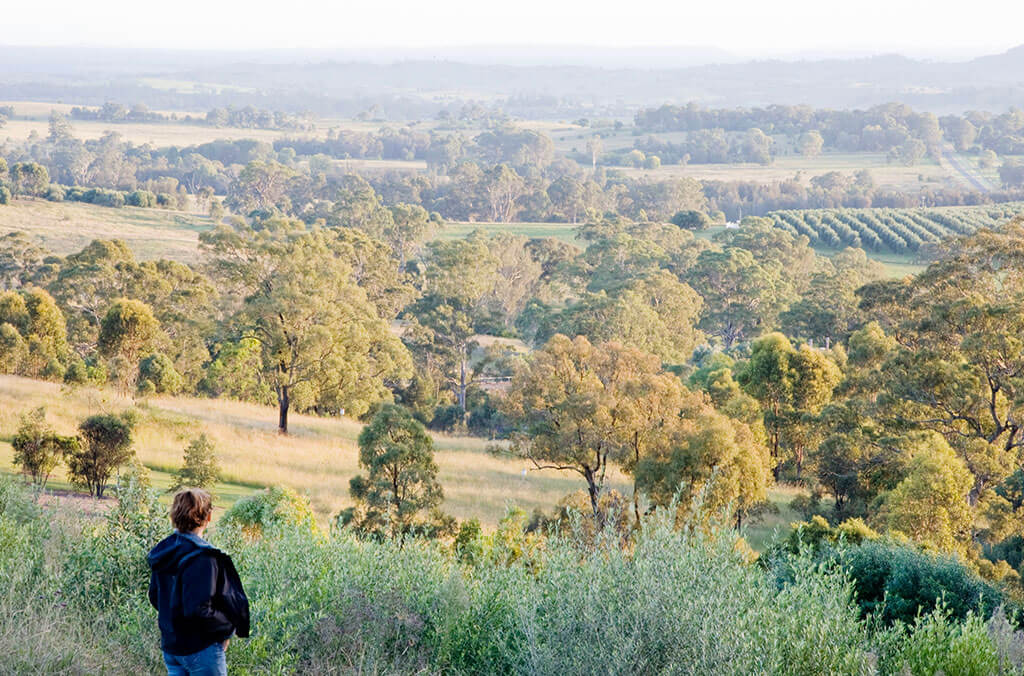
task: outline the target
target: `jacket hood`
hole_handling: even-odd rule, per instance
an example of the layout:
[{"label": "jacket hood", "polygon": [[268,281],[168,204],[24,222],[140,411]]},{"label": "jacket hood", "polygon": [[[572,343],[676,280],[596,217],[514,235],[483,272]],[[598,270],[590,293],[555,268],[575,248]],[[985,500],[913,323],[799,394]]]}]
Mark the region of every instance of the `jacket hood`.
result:
[{"label": "jacket hood", "polygon": [[204,540],[192,534],[175,531],[155,546],[150,552],[147,558],[151,569],[155,571],[174,569],[183,558],[199,549],[215,549]]}]

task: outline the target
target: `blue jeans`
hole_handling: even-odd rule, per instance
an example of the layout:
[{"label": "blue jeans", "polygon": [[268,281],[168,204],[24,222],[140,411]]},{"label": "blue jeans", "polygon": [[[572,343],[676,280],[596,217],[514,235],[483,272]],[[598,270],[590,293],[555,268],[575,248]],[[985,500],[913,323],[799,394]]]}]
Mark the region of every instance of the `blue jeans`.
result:
[{"label": "blue jeans", "polygon": [[225,652],[222,643],[216,642],[203,650],[190,655],[180,656],[171,655],[164,651],[164,659],[168,672],[168,676],[227,676]]}]

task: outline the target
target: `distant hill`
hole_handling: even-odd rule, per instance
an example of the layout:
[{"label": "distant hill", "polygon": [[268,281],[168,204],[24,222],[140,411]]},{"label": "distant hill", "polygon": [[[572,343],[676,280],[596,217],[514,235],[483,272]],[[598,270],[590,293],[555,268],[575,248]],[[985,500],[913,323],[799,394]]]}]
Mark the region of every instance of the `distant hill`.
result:
[{"label": "distant hill", "polygon": [[415,50],[374,51],[312,50],[249,52],[175,52],[164,50],[92,50],[0,48],[0,82],[8,99],[71,100],[94,105],[128,96],[152,106],[190,108],[211,104],[245,105],[346,115],[375,103],[387,118],[400,119],[428,115],[446,105],[472,100],[500,105],[513,115],[562,119],[573,114],[629,117],[638,107],[695,101],[714,106],[756,106],[803,103],[817,107],[856,108],[894,101],[940,113],[980,109],[1001,112],[1012,106],[1024,106],[1024,50],[1023,46],[1002,53],[959,62],[938,62],[892,55],[852,58],[738,61],[735,55],[710,48],[545,48],[512,47]]}]

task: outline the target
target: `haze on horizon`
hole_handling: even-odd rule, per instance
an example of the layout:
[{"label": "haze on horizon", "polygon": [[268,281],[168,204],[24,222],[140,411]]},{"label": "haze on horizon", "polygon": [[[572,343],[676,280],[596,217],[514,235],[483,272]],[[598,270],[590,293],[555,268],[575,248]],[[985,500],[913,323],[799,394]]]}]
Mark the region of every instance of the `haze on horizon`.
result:
[{"label": "haze on horizon", "polygon": [[970,5],[944,0],[928,3],[875,0],[842,4],[803,0],[781,0],[772,4],[740,0],[700,4],[639,0],[629,3],[522,0],[514,6],[465,0],[443,0],[427,3],[404,0],[381,0],[373,4],[332,3],[321,0],[294,0],[285,7],[262,0],[184,0],[159,13],[140,11],[138,3],[128,0],[99,0],[90,4],[74,0],[56,0],[44,6],[17,2],[6,8],[0,30],[0,44],[12,46],[69,46],[223,50],[327,49],[376,54],[390,50],[432,58],[496,50],[497,55],[527,52],[530,45],[549,48],[541,53],[551,55],[606,48],[652,50],[685,49],[690,52],[738,58],[849,56],[893,52],[915,57],[952,60],[1002,52],[1023,42],[1024,4],[1009,5],[995,0],[978,0]]}]

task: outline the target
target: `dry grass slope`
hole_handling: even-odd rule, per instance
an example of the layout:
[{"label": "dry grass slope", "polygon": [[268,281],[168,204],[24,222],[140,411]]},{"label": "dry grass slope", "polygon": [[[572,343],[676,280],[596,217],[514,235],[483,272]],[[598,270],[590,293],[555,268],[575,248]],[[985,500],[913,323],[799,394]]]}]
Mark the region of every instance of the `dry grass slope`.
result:
[{"label": "dry grass slope", "polygon": [[[142,462],[155,471],[155,485],[168,486],[171,472],[180,466],[184,447],[202,432],[215,442],[226,483],[216,488],[221,508],[261,486],[283,483],[309,496],[318,515],[324,521],[350,503],[347,483],[359,471],[356,439],[362,424],[348,419],[332,419],[295,415],[291,420],[292,435],[283,438],[276,433],[276,411],[267,407],[231,401],[177,398],[154,398],[136,403],[141,419],[136,435],[135,449]],[[495,525],[509,506],[550,509],[562,496],[583,486],[582,481],[570,473],[531,470],[525,461],[491,455],[483,440],[436,435],[437,457],[446,497],[444,508],[459,519],[478,518],[489,527]],[[82,418],[93,413],[122,411],[134,403],[110,391],[85,388],[70,390],[59,385],[9,376],[0,376],[0,471],[13,471],[10,441],[23,410],[46,405],[50,422],[62,432],[71,432]],[[51,482],[55,488],[66,487],[66,477],[60,469]],[[617,472],[611,478],[616,488],[626,490],[626,480]]]},{"label": "dry grass slope", "polygon": [[51,202],[40,200],[19,199],[6,206],[0,206],[0,235],[15,231],[25,232],[35,238],[42,246],[55,253],[64,255],[80,250],[93,239],[123,239],[140,259],[167,258],[182,261],[189,261],[195,259],[198,242],[198,233],[213,226],[213,222],[208,218],[198,214],[168,210],[131,207],[115,208],[76,202]]}]

